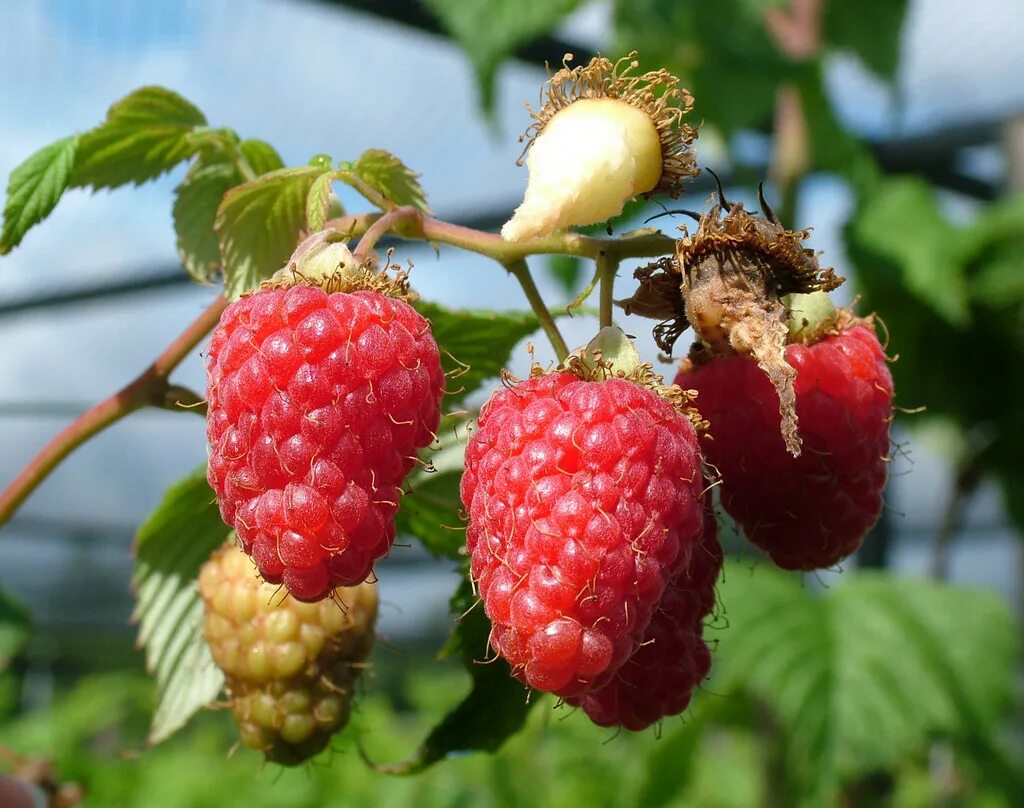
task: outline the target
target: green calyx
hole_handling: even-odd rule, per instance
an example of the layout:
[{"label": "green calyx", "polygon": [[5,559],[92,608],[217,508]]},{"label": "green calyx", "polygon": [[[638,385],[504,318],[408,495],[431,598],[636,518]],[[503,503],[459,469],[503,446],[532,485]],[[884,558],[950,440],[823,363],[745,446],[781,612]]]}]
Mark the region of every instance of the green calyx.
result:
[{"label": "green calyx", "polygon": [[[666,385],[662,376],[653,372],[652,364],[642,361],[632,339],[617,327],[610,326],[601,329],[587,345],[572,352],[557,369],[571,373],[586,381],[602,382],[611,379],[624,379],[651,390],[671,403],[675,409],[690,419],[698,429],[703,423],[698,413],[690,406],[693,395],[691,391],[684,391],[676,385]],[[543,373],[539,367],[535,367],[534,373]]]},{"label": "green calyx", "polygon": [[783,302],[788,312],[787,323],[789,343],[814,344],[836,329],[838,318],[838,311],[828,295],[822,291],[807,293],[796,293],[785,296]]},{"label": "green calyx", "polygon": [[342,235],[332,230],[325,230],[310,235],[298,245],[288,262],[255,290],[291,287],[297,285],[316,286],[329,293],[346,293],[358,291],[371,291],[412,302],[418,297],[409,289],[408,275],[394,264],[384,268],[395,272],[378,271],[373,260],[368,259],[361,261],[354,257]]},{"label": "green calyx", "polygon": [[619,328],[611,326],[600,329],[598,333],[587,345],[572,352],[565,360],[564,366],[578,375],[589,380],[596,380],[610,378],[634,378],[639,374],[650,373],[650,365],[643,363],[632,340]]},{"label": "green calyx", "polygon": [[355,276],[360,270],[359,262],[354,258],[345,241],[337,239],[337,234],[330,231],[321,231],[310,236],[299,245],[285,266],[275,274],[273,278],[289,277],[297,275],[309,283],[321,283],[336,277],[338,274]]}]

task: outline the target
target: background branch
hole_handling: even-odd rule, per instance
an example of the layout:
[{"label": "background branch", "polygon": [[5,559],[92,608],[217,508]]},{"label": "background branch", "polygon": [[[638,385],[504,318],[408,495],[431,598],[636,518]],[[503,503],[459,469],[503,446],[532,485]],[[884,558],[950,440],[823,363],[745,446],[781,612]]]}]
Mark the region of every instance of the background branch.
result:
[{"label": "background branch", "polygon": [[198,403],[198,396],[186,388],[168,385],[168,376],[217,323],[227,303],[222,294],[187,328],[167,347],[147,369],[129,384],[80,416],[54,437],[21,471],[0,496],[0,526],[5,524],[26,499],[67,456],[94,435],[133,412],[147,406],[181,409],[181,405]]}]

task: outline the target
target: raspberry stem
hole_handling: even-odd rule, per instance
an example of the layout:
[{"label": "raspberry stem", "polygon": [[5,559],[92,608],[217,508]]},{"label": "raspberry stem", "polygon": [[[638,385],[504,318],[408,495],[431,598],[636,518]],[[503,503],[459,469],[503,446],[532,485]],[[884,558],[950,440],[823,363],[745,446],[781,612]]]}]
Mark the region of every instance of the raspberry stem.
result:
[{"label": "raspberry stem", "polygon": [[[367,216],[364,221],[371,226],[387,216],[394,214],[377,238],[400,223],[408,225],[398,235],[410,240],[424,240],[457,247],[483,255],[502,263],[540,254],[558,254],[595,259],[603,252],[620,259],[658,257],[673,253],[675,246],[675,240],[659,232],[642,231],[637,234],[617,239],[587,236],[566,231],[518,242],[506,242],[498,235],[439,220],[411,207],[395,208],[379,216]],[[325,228],[350,230],[353,217],[348,216],[326,222]]]},{"label": "raspberry stem", "polygon": [[94,435],[133,412],[147,406],[152,406],[176,410],[199,402],[195,392],[189,400],[185,388],[169,385],[168,376],[217,323],[228,301],[221,295],[157,357],[155,361],[132,382],[80,416],[52,439],[21,471],[0,496],[0,525],[5,524],[19,507],[64,458]]},{"label": "raspberry stem", "polygon": [[385,213],[368,227],[353,251],[353,256],[359,264],[366,260],[379,239],[398,224],[407,221],[414,221],[422,216],[421,211],[410,206],[393,208]]},{"label": "raspberry stem", "polygon": [[[411,206],[391,208],[370,224],[352,254],[359,262],[366,259],[380,238],[400,225],[409,225],[403,236],[456,246],[488,256],[501,263],[518,280],[560,362],[568,355],[568,348],[524,261],[527,255],[558,253],[593,258],[597,264],[597,276],[600,280],[600,323],[603,328],[612,324],[614,280],[621,260],[626,257],[648,257],[665,254],[674,248],[674,241],[660,233],[644,233],[627,239],[601,239],[565,232],[514,243],[507,242],[497,235],[467,228],[436,219]],[[329,221],[327,227],[332,228],[336,222]]]},{"label": "raspberry stem", "polygon": [[620,258],[608,252],[601,251],[596,258],[597,272],[600,277],[600,293],[599,297],[600,319],[601,328],[613,326],[614,293],[614,282],[620,262]]},{"label": "raspberry stem", "polygon": [[506,269],[517,279],[553,348],[559,363],[566,359],[569,352],[567,345],[555,321],[543,299],[533,279],[525,259],[519,259],[505,264]]}]

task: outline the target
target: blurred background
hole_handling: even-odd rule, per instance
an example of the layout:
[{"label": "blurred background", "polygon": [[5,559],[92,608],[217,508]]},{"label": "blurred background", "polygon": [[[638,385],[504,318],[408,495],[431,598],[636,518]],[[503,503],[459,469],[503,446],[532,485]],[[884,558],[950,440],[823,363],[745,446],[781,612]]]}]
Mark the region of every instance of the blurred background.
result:
[{"label": "blurred background", "polygon": [[[526,171],[514,165],[546,65],[638,50],[644,66],[667,66],[696,94],[699,162],[718,170],[731,196],[752,202],[758,180],[789,224],[814,228],[809,244],[850,281],[839,294],[881,314],[890,333],[899,405],[918,413],[899,416],[885,514],[856,559],[804,582],[804,593],[829,589],[865,569],[939,579],[997,594],[994,614],[1014,616],[988,657],[966,659],[966,669],[1002,664],[993,699],[966,735],[987,743],[966,753],[958,721],[928,725],[884,760],[840,761],[842,788],[820,795],[823,804],[1020,805],[1022,722],[1019,659],[1015,653],[1024,596],[1024,201],[1024,5],[1018,0],[719,0],[516,0],[216,0],[15,0],[0,5],[0,176],[45,143],[96,124],[112,102],[144,83],[165,85],[194,102],[212,122],[273,143],[288,165],[301,165],[318,152],[349,160],[370,146],[388,149],[421,174],[432,208],[443,219],[495,231],[521,199]],[[442,765],[416,780],[386,779],[364,767],[353,741],[342,741],[328,765],[280,775],[246,752],[224,760],[233,732],[224,715],[206,715],[184,736],[143,752],[151,693],[133,642],[131,578],[133,533],[169,484],[206,460],[201,419],[143,410],[76,451],[31,498],[0,535],[0,587],[31,610],[33,639],[15,661],[16,683],[0,689],[2,748],[54,759],[60,776],[85,783],[90,805],[484,805],[587,804],[786,805],[788,760],[771,755],[788,722],[763,711],[666,723],[663,736],[612,737],[561,711],[534,710],[528,729],[492,758],[478,755]],[[134,377],[218,292],[191,282],[178,263],[170,206],[181,169],[137,189],[68,193],[49,220],[0,262],[0,482],[5,484],[62,425]],[[404,758],[462,685],[458,668],[428,662],[445,637],[454,570],[411,545],[397,548],[381,571],[383,645],[353,730],[378,761]],[[401,244],[395,258],[415,260],[414,285],[425,298],[464,308],[527,308],[514,279],[472,254]],[[563,259],[534,262],[540,288],[548,301],[570,300],[589,279],[589,269]],[[592,336],[597,320],[582,315],[562,323],[573,346]],[[198,353],[180,366],[176,380],[201,390],[205,373]],[[705,173],[692,186],[683,206],[700,209],[712,188]],[[659,208],[641,205],[614,226],[620,233],[639,225]],[[881,737],[905,731],[870,713],[858,718]],[[623,321],[655,359],[647,322]],[[629,296],[633,263],[621,270],[617,296]],[[529,365],[524,345],[513,353],[513,372]],[[743,552],[738,538],[726,532],[732,557]],[[360,201],[338,187],[342,202],[358,210]],[[657,221],[667,233],[681,220]],[[536,338],[540,361],[551,357]]]}]

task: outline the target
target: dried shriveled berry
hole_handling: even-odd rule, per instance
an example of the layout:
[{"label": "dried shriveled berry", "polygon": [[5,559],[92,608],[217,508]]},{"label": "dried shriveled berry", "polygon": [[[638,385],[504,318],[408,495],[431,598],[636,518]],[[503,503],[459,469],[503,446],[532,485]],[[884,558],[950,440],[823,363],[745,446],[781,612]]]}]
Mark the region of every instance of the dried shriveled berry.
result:
[{"label": "dried shriveled berry", "polygon": [[738,355],[753,358],[776,390],[781,419],[780,426],[788,451],[795,456],[801,452],[793,388],[795,370],[786,360],[788,310],[782,297],[789,294],[832,290],[843,282],[831,269],[821,269],[813,250],[802,247],[809,232],[785,230],[761,196],[763,216],[750,215],[741,204],[729,204],[719,190],[719,202],[702,215],[695,235],[686,235],[677,242],[676,257],[637,270],[640,287],[631,299],[619,302],[628,311],[666,321],[654,331],[660,347],[670,353],[675,341],[688,326],[693,328],[698,340],[692,352],[712,356]]}]

